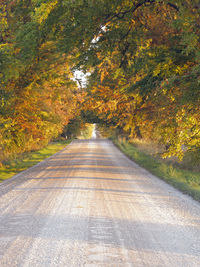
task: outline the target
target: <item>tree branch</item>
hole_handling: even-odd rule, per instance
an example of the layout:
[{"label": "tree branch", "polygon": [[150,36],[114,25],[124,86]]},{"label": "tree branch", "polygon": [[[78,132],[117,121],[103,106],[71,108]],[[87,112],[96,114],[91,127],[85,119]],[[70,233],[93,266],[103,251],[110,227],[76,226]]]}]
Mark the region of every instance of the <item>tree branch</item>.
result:
[{"label": "tree branch", "polygon": [[169,2],[166,4],[173,8],[177,11],[179,11],[178,5],[177,7],[176,5]]},{"label": "tree branch", "polygon": [[[140,2],[128,10],[123,11],[123,12],[121,11],[117,13],[112,15],[108,14],[105,18],[105,20],[104,24],[109,22],[116,18],[118,19],[122,19],[129,13],[133,13],[140,7],[144,5],[150,3],[148,4],[153,4],[157,2],[160,3],[164,3],[163,1],[149,0],[142,0],[144,1]],[[169,6],[173,8],[177,11],[179,11],[178,5],[177,7],[175,4],[168,2],[169,3],[165,3]]]}]

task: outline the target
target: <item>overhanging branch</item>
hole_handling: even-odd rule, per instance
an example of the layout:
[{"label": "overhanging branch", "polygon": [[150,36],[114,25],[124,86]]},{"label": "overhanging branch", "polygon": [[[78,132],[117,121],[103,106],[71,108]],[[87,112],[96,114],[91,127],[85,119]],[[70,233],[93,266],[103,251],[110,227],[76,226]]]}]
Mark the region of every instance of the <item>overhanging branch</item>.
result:
[{"label": "overhanging branch", "polygon": [[[163,4],[165,3],[164,1],[150,0],[145,0],[143,1],[142,1],[135,5],[131,8],[122,12],[121,10],[120,12],[110,15],[112,14],[108,14],[105,18],[105,20],[104,24],[105,24],[111,21],[116,18],[117,19],[123,19],[126,15],[130,13],[134,13],[137,9],[146,4],[150,4],[159,3]],[[179,7],[176,5],[170,2],[167,2],[166,4],[171,7],[177,11],[179,11]]]}]

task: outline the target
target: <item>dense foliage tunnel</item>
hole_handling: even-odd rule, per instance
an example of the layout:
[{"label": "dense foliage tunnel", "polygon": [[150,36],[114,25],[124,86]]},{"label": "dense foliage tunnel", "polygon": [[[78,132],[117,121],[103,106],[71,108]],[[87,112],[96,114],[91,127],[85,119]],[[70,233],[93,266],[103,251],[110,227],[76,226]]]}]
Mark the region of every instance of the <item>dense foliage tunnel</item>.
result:
[{"label": "dense foliage tunnel", "polygon": [[[166,0],[118,0],[114,1],[106,0],[0,0],[0,127],[0,161],[13,155],[41,147],[60,134],[67,125],[77,118],[92,122],[100,122],[118,129],[128,136],[150,139],[166,146],[165,156],[182,156],[184,146],[193,151],[199,151],[200,147],[200,8],[199,0],[178,0],[174,1]],[[84,86],[74,80],[73,73],[78,70],[84,73],[90,73]]]}]

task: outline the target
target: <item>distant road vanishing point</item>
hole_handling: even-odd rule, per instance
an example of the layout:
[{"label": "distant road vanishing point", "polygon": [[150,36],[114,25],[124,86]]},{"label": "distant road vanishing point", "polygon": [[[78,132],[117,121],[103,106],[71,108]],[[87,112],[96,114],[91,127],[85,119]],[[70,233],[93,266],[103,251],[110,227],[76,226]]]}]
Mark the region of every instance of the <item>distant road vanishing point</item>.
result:
[{"label": "distant road vanishing point", "polygon": [[140,267],[144,266],[151,267],[161,266],[178,267],[200,267],[200,204],[149,173],[124,156],[109,140],[97,139],[89,140],[75,140],[63,150],[44,161],[29,169],[0,184],[0,267],[7,267],[105,267],[125,267],[132,266]]}]

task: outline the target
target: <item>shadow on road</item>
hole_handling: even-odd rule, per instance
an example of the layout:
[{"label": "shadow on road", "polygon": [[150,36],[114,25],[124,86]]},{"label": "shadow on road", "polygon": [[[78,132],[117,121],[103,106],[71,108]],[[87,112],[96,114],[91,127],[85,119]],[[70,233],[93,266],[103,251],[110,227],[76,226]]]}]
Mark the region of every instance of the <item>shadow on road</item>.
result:
[{"label": "shadow on road", "polygon": [[[145,250],[157,252],[165,252],[174,253],[174,246],[178,245],[178,249],[176,246],[176,253],[199,256],[197,252],[193,251],[192,247],[195,243],[195,241],[188,240],[187,246],[185,246],[185,238],[187,238],[184,233],[191,230],[191,227],[196,230],[197,237],[200,236],[200,231],[194,226],[189,225],[185,226],[170,224],[164,224],[144,222],[141,225],[141,221],[123,220],[115,218],[112,220],[111,218],[103,217],[78,217],[69,215],[65,217],[61,216],[47,216],[40,214],[5,214],[1,216],[0,235],[2,237],[17,237],[21,236],[34,238],[34,237],[52,240],[64,240],[85,242],[93,244],[97,244],[108,245],[114,247],[121,247],[123,245],[126,249],[131,250],[141,251]],[[123,243],[117,234],[115,227],[123,239]],[[85,230],[89,226],[90,231],[86,233]],[[167,231],[168,238],[162,233]],[[158,248],[159,242],[163,245]],[[79,233],[82,228],[82,234]]]}]

